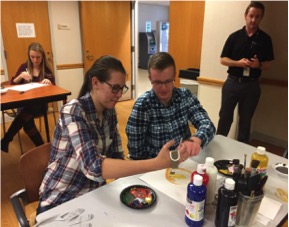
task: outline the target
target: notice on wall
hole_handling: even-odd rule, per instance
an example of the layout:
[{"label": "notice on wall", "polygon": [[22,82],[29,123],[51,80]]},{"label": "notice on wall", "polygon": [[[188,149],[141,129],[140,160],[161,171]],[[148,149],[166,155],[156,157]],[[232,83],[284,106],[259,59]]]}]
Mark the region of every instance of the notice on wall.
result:
[{"label": "notice on wall", "polygon": [[146,21],[146,32],[151,32],[151,21]]},{"label": "notice on wall", "polygon": [[34,23],[16,23],[17,37],[20,38],[34,38],[36,37],[35,32],[35,30]]}]

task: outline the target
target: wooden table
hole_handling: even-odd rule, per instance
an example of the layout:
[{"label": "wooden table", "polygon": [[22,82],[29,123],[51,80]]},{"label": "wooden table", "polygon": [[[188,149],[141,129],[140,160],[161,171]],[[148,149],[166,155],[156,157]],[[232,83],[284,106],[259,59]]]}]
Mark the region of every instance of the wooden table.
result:
[{"label": "wooden table", "polygon": [[[17,108],[22,107],[28,104],[30,105],[33,104],[38,105],[40,104],[63,100],[63,104],[65,104],[67,99],[67,95],[71,95],[71,92],[67,90],[57,86],[53,85],[48,85],[41,87],[32,89],[24,92],[20,92],[13,90],[9,90],[9,87],[13,86],[13,85],[6,86],[8,89],[7,93],[1,94],[1,111],[9,109]],[[49,128],[46,110],[44,107],[43,112],[47,139],[48,142],[50,142]]]}]

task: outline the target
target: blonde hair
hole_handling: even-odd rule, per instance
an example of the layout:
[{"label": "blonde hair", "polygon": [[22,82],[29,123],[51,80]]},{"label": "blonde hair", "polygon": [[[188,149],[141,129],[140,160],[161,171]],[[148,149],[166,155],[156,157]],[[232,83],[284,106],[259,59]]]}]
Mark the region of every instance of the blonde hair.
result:
[{"label": "blonde hair", "polygon": [[30,44],[28,48],[28,57],[27,64],[28,70],[29,72],[33,72],[33,64],[30,57],[30,50],[35,51],[39,53],[41,53],[42,59],[42,61],[40,67],[40,74],[39,72],[40,81],[42,81],[45,77],[45,68],[47,68],[52,72],[50,65],[46,57],[45,51],[44,50],[40,43],[34,42]]}]

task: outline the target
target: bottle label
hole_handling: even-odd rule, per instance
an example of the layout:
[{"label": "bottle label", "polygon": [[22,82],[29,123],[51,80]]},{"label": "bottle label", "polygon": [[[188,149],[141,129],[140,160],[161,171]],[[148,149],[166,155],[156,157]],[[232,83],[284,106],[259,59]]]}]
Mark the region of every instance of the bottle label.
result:
[{"label": "bottle label", "polygon": [[205,200],[199,202],[193,201],[187,198],[186,209],[186,214],[185,212],[186,217],[193,221],[201,221],[204,217],[204,212]]},{"label": "bottle label", "polygon": [[257,168],[258,171],[261,175],[262,176],[266,175],[267,169],[268,168]]},{"label": "bottle label", "polygon": [[237,209],[237,205],[233,206],[231,206],[229,212],[228,223],[228,227],[235,226],[236,220]]}]

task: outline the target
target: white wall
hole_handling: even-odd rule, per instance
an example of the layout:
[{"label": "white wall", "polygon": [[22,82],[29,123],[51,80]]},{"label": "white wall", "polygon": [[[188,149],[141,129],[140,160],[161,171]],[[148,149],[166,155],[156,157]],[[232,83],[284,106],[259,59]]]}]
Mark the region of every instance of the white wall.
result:
[{"label": "white wall", "polygon": [[[70,64],[74,64],[83,63],[82,53],[81,38],[79,15],[78,2],[76,1],[67,1],[69,2],[61,1],[62,2],[54,1],[48,2],[50,23],[51,29],[51,33],[52,47],[54,55],[54,65]],[[55,67],[56,81],[59,86],[71,91],[72,95],[68,97],[68,100],[71,100],[72,98],[76,98],[78,94],[83,81],[83,69],[76,69],[58,70],[57,71]],[[58,27],[59,23],[61,25],[68,25],[70,30],[59,30]]]},{"label": "white wall", "polygon": [[[205,12],[203,38],[201,59],[200,76],[224,81],[227,76],[227,67],[220,65],[220,55],[225,41],[229,34],[241,28],[245,25],[244,16],[244,12],[250,1],[207,1],[205,7]],[[261,85],[262,93],[261,98],[252,121],[251,135],[255,138],[285,147],[287,147],[288,139],[288,87],[283,88],[267,85]],[[272,37],[275,58],[272,68],[262,73],[262,77],[288,81],[288,7],[286,2],[265,1],[265,16],[260,27]],[[221,101],[221,87],[216,86],[200,85],[198,95],[201,102],[208,112],[217,128],[218,118]],[[235,110],[235,118],[229,136],[235,138],[237,115]]]},{"label": "white wall", "polygon": [[[252,122],[252,136],[261,140],[269,142],[280,146],[284,148],[288,146],[288,87],[280,87],[262,84],[261,86],[262,92],[261,97]],[[271,69],[262,72],[262,77],[288,81],[288,2],[282,1],[273,2],[267,0],[264,4],[266,8],[265,12],[265,16],[261,24],[261,28],[271,36],[273,44],[275,61],[274,59]]]},{"label": "white wall", "polygon": [[201,66],[200,68],[201,76],[214,79],[225,80],[227,75],[227,67],[220,65],[220,55],[224,44],[228,36],[234,31],[243,27],[244,25],[244,11],[247,6],[249,1],[235,2],[237,1],[206,1],[205,6],[204,24],[203,31],[202,49],[201,56]]},{"label": "white wall", "polygon": [[[220,65],[220,55],[226,39],[232,32],[244,26],[244,11],[248,4],[248,1],[239,2],[221,1],[207,1],[205,5],[205,10],[203,34],[201,58],[200,75],[202,77],[217,79],[224,81],[227,76],[227,67]],[[221,105],[221,86],[210,86],[201,84],[199,87],[198,98],[208,113],[216,128],[218,125],[220,105]],[[236,108],[235,113],[234,121],[228,136],[232,138],[236,137],[237,110]]]},{"label": "white wall", "polygon": [[[7,68],[4,52],[4,48],[2,36],[2,31],[0,31],[1,37],[1,49],[0,47],[1,53],[1,58],[0,67],[1,71],[3,68],[4,72],[7,72]],[[1,75],[1,79],[0,82],[2,82],[8,80],[8,75]]]}]

